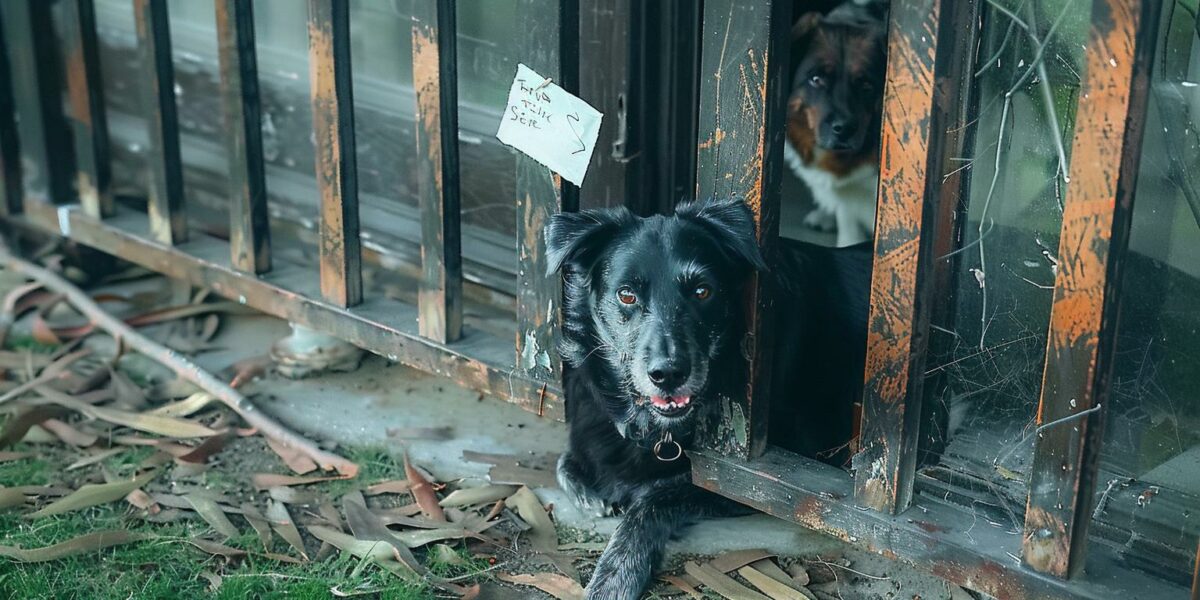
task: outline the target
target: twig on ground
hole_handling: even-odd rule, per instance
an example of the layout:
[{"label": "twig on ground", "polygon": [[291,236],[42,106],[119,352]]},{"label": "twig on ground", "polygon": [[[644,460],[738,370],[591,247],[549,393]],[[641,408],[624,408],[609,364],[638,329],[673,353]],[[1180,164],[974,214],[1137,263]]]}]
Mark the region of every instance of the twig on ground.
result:
[{"label": "twig on ground", "polygon": [[264,435],[273,438],[306,454],[325,470],[335,470],[348,477],[354,477],[359,469],[358,465],[337,455],[324,451],[310,441],[288,429],[261,411],[247,399],[229,385],[202,369],[188,358],[139,333],[119,319],[107,313],[83,291],[57,274],[11,254],[4,242],[0,238],[0,260],[6,268],[40,283],[53,292],[63,294],[69,303],[98,326],[106,331],[126,348],[133,350],[169,368],[181,378],[194,384],[225,404]]}]

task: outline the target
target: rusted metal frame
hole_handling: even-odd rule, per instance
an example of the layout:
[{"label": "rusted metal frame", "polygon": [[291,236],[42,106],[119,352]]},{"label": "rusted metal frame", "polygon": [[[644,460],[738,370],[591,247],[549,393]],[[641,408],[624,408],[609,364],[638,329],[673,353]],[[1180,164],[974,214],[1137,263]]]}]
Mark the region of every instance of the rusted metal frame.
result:
[{"label": "rusted metal frame", "polygon": [[413,81],[416,97],[416,161],[421,222],[421,277],[418,293],[419,328],[422,335],[443,343],[455,341],[461,336],[463,304],[458,136],[458,116],[456,46],[456,13],[454,0],[418,0],[413,3],[412,42],[413,54]]},{"label": "rusted metal frame", "polygon": [[[759,244],[770,263],[778,235],[789,35],[792,2],[781,0],[705,0],[701,35],[700,100],[697,145],[697,198],[741,198],[754,213]],[[748,332],[745,344],[749,357],[745,393],[722,401],[723,406],[704,427],[701,444],[732,456],[746,458],[761,454],[766,447],[772,337],[772,302],[764,279],[755,275],[747,286],[745,320]]]},{"label": "rusted metal frame", "polygon": [[[307,266],[277,261],[272,271],[258,276],[228,267],[229,245],[225,240],[199,233],[184,247],[167,247],[145,238],[146,215],[118,208],[118,215],[100,222],[76,211],[70,212],[69,239],[129,261],[159,273],[204,288],[268,314],[334,335],[359,347],[420,370],[448,377],[462,385],[503,399],[533,413],[560,421],[565,417],[560,386],[524,376],[514,371],[511,362],[512,340],[475,330],[455,344],[441,344],[420,335],[415,325],[417,312],[412,305],[381,297],[372,297],[350,311],[319,299],[319,287]],[[59,232],[59,214],[51,207],[34,207],[25,216],[8,218],[43,231]]]},{"label": "rusted metal frame", "polygon": [[320,198],[320,277],[322,296],[328,301],[342,307],[352,306],[362,301],[362,271],[352,87],[351,79],[349,9],[348,0],[308,0],[309,61],[313,126],[316,143],[316,177]]},{"label": "rusted metal frame", "polygon": [[1157,29],[1162,3],[1133,0],[1095,0],[1072,146],[1070,172],[1071,182],[1066,191],[1044,371],[1039,404],[1023,542],[1023,561],[1036,571],[1067,578],[1080,570],[1088,543],[1087,535],[1103,430],[1103,416],[1114,357],[1122,260],[1127,247]]},{"label": "rusted metal frame", "polygon": [[261,108],[256,56],[252,0],[215,0],[221,92],[226,130],[225,139],[229,163],[230,239],[232,265],[237,269],[251,273],[264,273],[271,269],[271,248],[261,126]]},{"label": "rusted metal frame", "polygon": [[170,245],[179,244],[187,240],[187,234],[181,152],[175,92],[175,83],[168,15],[168,0],[134,0],[134,11],[139,51],[144,80],[144,92],[149,138],[147,163],[150,174],[148,209],[151,235],[159,242]]},{"label": "rusted metal frame", "polygon": [[[518,261],[516,311],[517,330],[516,343],[517,372],[529,377],[557,382],[561,376],[561,362],[557,351],[559,336],[559,316],[562,294],[560,277],[556,274],[548,274],[543,231],[551,215],[558,211],[578,210],[578,188],[523,153],[516,157],[516,188]],[[538,35],[523,35],[519,54],[526,66],[569,91],[575,91],[578,71],[578,0],[517,0],[515,12],[523,16],[523,26]]]},{"label": "rusted metal frame", "polygon": [[933,282],[948,282],[947,266],[937,266],[936,256],[945,255],[954,242],[960,187],[958,179],[943,179],[953,156],[961,156],[969,110],[963,107],[970,94],[970,72],[976,34],[978,6],[973,2],[947,2],[943,0],[923,0],[896,4],[890,11],[887,71],[882,119],[880,177],[861,419],[858,451],[853,458],[856,502],[879,511],[898,514],[910,505],[920,442],[924,367],[932,308],[936,303]]},{"label": "rusted metal frame", "polygon": [[854,483],[844,470],[772,447],[763,456],[748,461],[722,456],[713,452],[689,452],[695,484],[777,517],[789,520],[890,559],[903,561],[951,582],[1004,600],[1063,599],[1162,598],[1179,597],[1184,587],[1123,566],[1117,556],[1104,547],[1089,556],[1088,578],[1066,581],[1026,570],[1013,558],[1021,545],[1019,538],[1003,528],[987,526],[973,508],[957,506],[923,494],[914,499],[913,508],[902,516],[863,510],[852,499]]},{"label": "rusted metal frame", "polygon": [[[17,0],[4,3],[9,51],[9,64],[13,92],[18,115],[17,128],[23,155],[33,162],[32,178],[24,180],[34,194],[24,196],[24,203],[28,205],[35,201],[47,201],[56,205],[70,204],[76,199],[72,184],[74,177],[74,159],[70,133],[63,109],[62,62],[52,18],[52,3],[41,0]],[[13,168],[20,168],[20,161]]]},{"label": "rusted metal frame", "polygon": [[112,216],[114,208],[111,184],[111,166],[109,152],[109,140],[93,0],[72,0],[66,5],[65,41],[66,77],[76,161],[76,189],[83,212],[95,218]]},{"label": "rusted metal frame", "polygon": [[9,65],[9,58],[7,32],[4,26],[5,18],[0,10],[0,215],[14,215],[21,212],[24,193],[19,140],[15,118],[16,108],[13,97],[13,82]]}]

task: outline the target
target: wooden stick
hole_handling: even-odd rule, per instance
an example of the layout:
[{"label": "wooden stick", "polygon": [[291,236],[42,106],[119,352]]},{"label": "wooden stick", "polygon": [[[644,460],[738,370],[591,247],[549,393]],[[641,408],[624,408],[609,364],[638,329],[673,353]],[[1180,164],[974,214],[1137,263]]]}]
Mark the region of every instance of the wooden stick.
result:
[{"label": "wooden stick", "polygon": [[355,477],[359,469],[358,465],[342,457],[322,450],[313,443],[288,429],[263,412],[229,385],[213,376],[186,357],[152,340],[106,312],[81,290],[55,273],[12,255],[4,244],[0,242],[0,260],[6,268],[40,283],[48,289],[63,295],[70,304],[126,347],[146,356],[169,368],[182,378],[194,384],[228,406],[247,422],[265,435],[297,449],[310,457],[324,470],[335,470],[347,477]]}]

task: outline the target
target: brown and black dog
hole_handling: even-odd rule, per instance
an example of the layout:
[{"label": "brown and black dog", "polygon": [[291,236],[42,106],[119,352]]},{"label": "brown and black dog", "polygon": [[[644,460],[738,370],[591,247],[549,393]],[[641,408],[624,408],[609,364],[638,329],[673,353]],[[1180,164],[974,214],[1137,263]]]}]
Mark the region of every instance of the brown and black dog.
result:
[{"label": "brown and black dog", "polygon": [[790,168],[811,190],[816,207],[805,219],[805,225],[822,230],[837,229],[837,246],[847,246],[870,240],[874,234],[875,200],[878,176],[880,118],[886,62],[886,5],[878,2],[861,3],[847,2],[825,14],[814,12],[803,15],[793,28],[793,85],[788,104],[786,159]]}]

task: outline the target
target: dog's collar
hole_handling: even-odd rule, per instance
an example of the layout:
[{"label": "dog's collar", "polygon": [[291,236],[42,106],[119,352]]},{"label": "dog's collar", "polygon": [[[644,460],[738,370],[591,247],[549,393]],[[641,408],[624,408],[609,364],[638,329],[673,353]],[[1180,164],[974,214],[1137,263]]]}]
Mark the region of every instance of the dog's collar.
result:
[{"label": "dog's collar", "polygon": [[[682,457],[683,453],[682,444],[674,438],[674,434],[668,429],[649,429],[632,422],[620,422],[615,424],[618,432],[623,438],[644,450],[651,452],[655,457],[664,462],[672,462]],[[688,435],[684,437],[685,442],[692,436]]]}]

